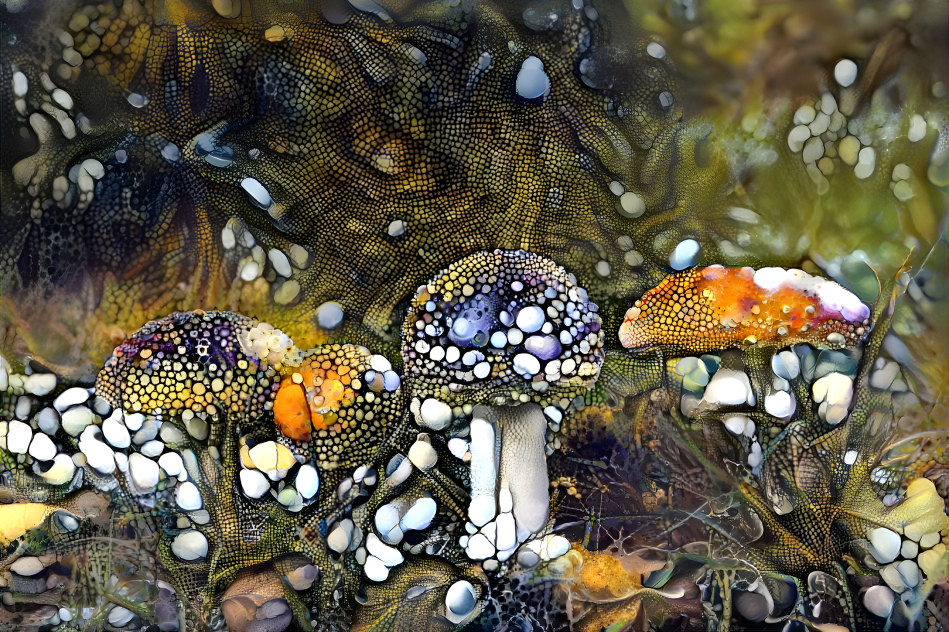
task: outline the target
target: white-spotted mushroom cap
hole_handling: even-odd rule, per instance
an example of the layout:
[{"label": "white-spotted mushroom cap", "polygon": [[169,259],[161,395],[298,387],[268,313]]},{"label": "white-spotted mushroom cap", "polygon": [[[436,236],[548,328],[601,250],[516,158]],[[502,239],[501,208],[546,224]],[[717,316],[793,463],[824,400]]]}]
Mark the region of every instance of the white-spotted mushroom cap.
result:
[{"label": "white-spotted mushroom cap", "polygon": [[449,266],[417,291],[403,328],[403,354],[407,379],[412,380],[412,409],[421,424],[437,430],[448,426],[456,408],[468,404],[510,405],[532,402],[545,406],[575,397],[595,382],[603,359],[603,342],[598,308],[571,274],[549,259],[529,252],[497,250],[470,255]]}]

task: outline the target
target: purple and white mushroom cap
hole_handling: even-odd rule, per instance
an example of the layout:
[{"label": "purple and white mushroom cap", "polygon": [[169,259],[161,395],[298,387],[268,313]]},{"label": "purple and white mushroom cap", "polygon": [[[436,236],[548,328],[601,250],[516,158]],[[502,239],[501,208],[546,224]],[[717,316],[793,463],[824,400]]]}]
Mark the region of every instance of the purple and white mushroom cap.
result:
[{"label": "purple and white mushroom cap", "polygon": [[598,309],[572,275],[549,259],[526,251],[497,251],[476,253],[456,262],[418,290],[403,328],[403,349],[407,378],[415,382],[415,394],[430,395],[453,407],[468,403],[514,404],[529,401],[545,404],[581,393],[595,381],[603,361],[603,339]]}]

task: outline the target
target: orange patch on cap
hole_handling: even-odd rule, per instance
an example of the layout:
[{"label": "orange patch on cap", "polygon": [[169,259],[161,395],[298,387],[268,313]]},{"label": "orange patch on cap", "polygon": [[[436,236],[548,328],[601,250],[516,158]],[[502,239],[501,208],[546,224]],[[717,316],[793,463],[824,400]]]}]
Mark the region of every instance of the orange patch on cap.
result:
[{"label": "orange patch on cap", "polygon": [[306,441],[310,440],[311,420],[311,414],[305,392],[302,386],[293,382],[291,378],[285,378],[282,382],[275,399],[273,408],[275,419],[275,423],[282,434],[298,441]]}]

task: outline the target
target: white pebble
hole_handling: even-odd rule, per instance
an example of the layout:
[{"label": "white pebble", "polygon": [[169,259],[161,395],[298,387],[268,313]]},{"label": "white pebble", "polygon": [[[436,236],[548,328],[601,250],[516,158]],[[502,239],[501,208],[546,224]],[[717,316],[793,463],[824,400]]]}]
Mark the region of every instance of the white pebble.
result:
[{"label": "white pebble", "polygon": [[429,441],[417,440],[410,448],[408,454],[409,461],[416,467],[424,471],[431,469],[437,462],[438,457],[437,453]]},{"label": "white pebble", "polygon": [[772,356],[771,364],[773,372],[779,377],[786,380],[793,380],[800,374],[800,361],[796,354],[792,351],[783,351]]},{"label": "white pebble", "polygon": [[240,185],[251,198],[256,205],[265,210],[269,209],[273,202],[272,198],[266,188],[257,180],[250,177],[246,177],[241,181]]},{"label": "white pebble", "polygon": [[695,264],[700,250],[700,247],[697,241],[693,239],[685,239],[677,245],[670,255],[669,260],[670,266],[676,270],[682,270]]},{"label": "white pebble", "polygon": [[873,148],[869,147],[864,147],[859,151],[857,164],[854,168],[855,176],[859,179],[864,179],[868,178],[873,174],[875,167],[875,152]]},{"label": "white pebble", "polygon": [[77,436],[81,434],[87,426],[93,423],[94,419],[94,412],[83,406],[75,406],[62,413],[61,422],[63,429],[69,434],[73,436]]},{"label": "white pebble", "polygon": [[759,443],[756,440],[751,446],[747,461],[749,466],[753,469],[757,468],[761,464],[763,456],[762,455],[762,451]]},{"label": "white pebble", "polygon": [[182,560],[191,561],[206,558],[208,551],[208,542],[205,536],[201,532],[194,530],[187,530],[176,536],[172,542],[171,548],[173,553]]},{"label": "white pebble", "polygon": [[120,606],[115,606],[109,611],[108,621],[110,625],[119,628],[123,627],[129,623],[133,619],[135,615],[132,611]]},{"label": "white pebble", "polygon": [[340,303],[333,301],[322,303],[316,310],[316,317],[318,325],[323,329],[331,330],[337,328],[342,322],[344,315],[343,307]]},{"label": "white pebble", "polygon": [[470,559],[477,560],[482,560],[492,557],[495,553],[495,547],[483,533],[477,533],[468,540],[466,548],[466,553]]},{"label": "white pebble", "polygon": [[749,417],[742,415],[734,415],[727,417],[724,421],[724,426],[730,433],[736,436],[740,436],[744,434],[745,428],[747,423],[751,422]]},{"label": "white pebble", "polygon": [[868,611],[877,616],[883,618],[888,617],[895,601],[895,595],[889,587],[882,585],[877,585],[869,587],[863,596],[863,602]]},{"label": "white pebble", "polygon": [[898,533],[884,527],[879,527],[869,531],[868,538],[872,545],[870,551],[873,557],[881,564],[887,564],[893,561],[899,554],[901,548],[902,540]]},{"label": "white pebble", "polygon": [[542,556],[548,560],[553,560],[567,553],[571,548],[568,540],[562,536],[558,535],[549,535],[544,537],[544,547],[542,547]]},{"label": "white pebble", "polygon": [[319,488],[319,476],[316,469],[311,465],[305,464],[300,467],[294,485],[301,496],[305,499],[309,499],[315,496]]},{"label": "white pebble", "polygon": [[823,143],[820,138],[815,136],[811,138],[804,144],[802,158],[805,163],[814,163],[823,156],[824,150]]},{"label": "white pebble", "polygon": [[57,379],[55,374],[49,373],[34,373],[27,377],[23,386],[27,392],[37,396],[44,396],[52,392],[55,388],[57,384]]},{"label": "white pebble", "polygon": [[89,393],[86,388],[77,387],[73,387],[66,390],[58,396],[53,403],[54,408],[61,412],[73,406],[84,403],[89,399]]},{"label": "white pebble", "polygon": [[713,376],[704,393],[703,400],[710,403],[724,406],[739,405],[743,404],[750,399],[751,387],[748,377],[744,372],[728,369],[721,369]]},{"label": "white pebble", "polygon": [[807,103],[799,107],[795,112],[793,119],[795,124],[800,125],[808,125],[816,118],[816,112],[811,104]]},{"label": "white pebble", "polygon": [[58,413],[52,408],[46,407],[39,412],[36,417],[37,424],[42,431],[50,435],[55,435],[60,427],[60,422]]},{"label": "white pebble", "polygon": [[778,390],[765,397],[765,408],[768,413],[773,416],[782,419],[787,419],[791,417],[795,411],[796,407],[795,401],[791,393],[783,390]]},{"label": "white pebble", "polygon": [[528,378],[532,377],[540,372],[541,368],[540,361],[534,356],[528,353],[519,353],[514,356],[513,361],[513,370],[523,377]]},{"label": "white pebble", "polygon": [[914,114],[910,120],[910,125],[907,136],[909,141],[914,143],[922,140],[926,135],[927,127],[925,119],[920,114]]},{"label": "white pebble", "polygon": [[422,530],[428,528],[433,520],[437,510],[437,504],[434,499],[427,497],[423,497],[418,499],[408,511],[401,518],[399,525],[403,531],[412,530]]},{"label": "white pebble", "polygon": [[131,438],[127,428],[121,420],[122,416],[121,411],[117,409],[114,413],[102,422],[102,431],[108,443],[117,448],[128,448],[131,442]]},{"label": "white pebble", "polygon": [[114,471],[116,466],[113,451],[103,442],[98,439],[96,435],[98,428],[89,425],[83,432],[79,440],[79,448],[86,457],[89,465],[91,467],[101,474],[110,474]]},{"label": "white pebble", "polygon": [[181,509],[188,511],[200,509],[202,505],[202,498],[200,492],[192,482],[188,481],[178,486],[176,493],[176,502]]},{"label": "white pebble", "polygon": [[370,532],[366,538],[366,548],[369,553],[382,561],[387,566],[392,567],[402,563],[404,559],[403,555],[396,549],[383,543],[374,533]]},{"label": "white pebble", "polygon": [[159,483],[159,468],[158,464],[146,457],[134,452],[129,457],[129,469],[131,477],[137,488],[142,492],[149,492]]},{"label": "white pebble", "polygon": [[468,442],[460,438],[456,437],[448,440],[447,446],[450,452],[458,459],[463,459],[469,450],[469,446]]},{"label": "white pebble", "polygon": [[45,472],[41,475],[45,481],[53,485],[61,485],[71,481],[76,470],[76,466],[72,458],[65,454],[57,454],[53,460],[53,465]]},{"label": "white pebble", "polygon": [[919,547],[926,549],[933,547],[940,542],[941,538],[939,532],[932,532],[925,534],[920,538],[919,543]]},{"label": "white pebble", "polygon": [[352,541],[353,525],[352,521],[348,519],[344,519],[331,531],[327,537],[327,546],[332,550],[338,553],[342,553],[348,549]]},{"label": "white pebble", "polygon": [[407,226],[406,222],[402,220],[394,220],[387,226],[387,234],[391,237],[398,237],[404,234],[406,230]]},{"label": "white pebble", "polygon": [[450,613],[457,617],[464,618],[471,614],[474,610],[477,604],[477,597],[474,588],[471,583],[465,580],[456,581],[448,590],[445,597],[445,604]]},{"label": "white pebble", "polygon": [[41,433],[36,433],[29,447],[29,454],[34,458],[41,461],[48,461],[53,459],[56,454],[56,447],[48,435]]},{"label": "white pebble", "polygon": [[162,455],[158,460],[159,465],[165,472],[167,476],[176,477],[182,472],[184,468],[182,460],[179,454],[175,452],[169,452]]},{"label": "white pebble", "polygon": [[257,470],[242,469],[239,474],[241,485],[246,496],[253,498],[259,498],[265,494],[270,488],[270,483],[266,476]]},{"label": "white pebble", "polygon": [[791,130],[788,135],[787,140],[788,145],[792,152],[800,152],[803,148],[806,141],[810,138],[811,134],[810,129],[805,125],[798,125]]},{"label": "white pebble", "polygon": [[142,445],[140,449],[142,454],[147,457],[157,457],[164,451],[164,444],[158,440],[151,440]]},{"label": "white pebble", "polygon": [[638,194],[631,191],[627,191],[620,196],[619,201],[621,213],[625,216],[631,218],[637,218],[643,215],[646,210],[645,200]]},{"label": "white pebble", "polygon": [[422,402],[418,416],[418,420],[422,426],[438,431],[445,429],[450,423],[452,419],[452,411],[450,406],[434,398],[428,398]]},{"label": "white pebble", "polygon": [[523,62],[516,79],[515,88],[518,96],[527,99],[536,99],[547,96],[550,92],[550,81],[543,68],[543,64],[539,58],[531,56]]},{"label": "white pebble", "polygon": [[666,56],[666,52],[663,46],[656,42],[650,42],[646,48],[646,52],[652,57],[657,59],[661,59]]},{"label": "white pebble", "polygon": [[367,578],[373,581],[380,582],[384,581],[388,578],[389,572],[389,568],[380,560],[374,556],[368,556],[364,565],[364,571]]},{"label": "white pebble", "polygon": [[23,72],[17,71],[14,72],[12,78],[13,90],[15,97],[21,98],[27,95],[29,83],[26,76]]},{"label": "white pebble", "polygon": [[406,481],[414,470],[412,463],[408,458],[398,454],[392,458],[387,466],[387,473],[386,486],[390,488],[396,487]]},{"label": "white pebble", "polygon": [[39,558],[34,556],[25,556],[19,558],[10,566],[10,570],[23,577],[31,577],[43,571],[45,567]]},{"label": "white pebble", "polygon": [[842,87],[848,87],[853,84],[857,77],[858,71],[857,63],[849,59],[842,59],[835,65],[834,72],[835,81]]},{"label": "white pebble", "polygon": [[920,583],[920,573],[919,566],[911,560],[905,560],[898,563],[897,568],[901,577],[906,585],[909,587],[914,588]]},{"label": "white pebble", "polygon": [[24,454],[28,451],[33,435],[31,427],[27,424],[14,420],[9,423],[7,434],[7,441],[6,446],[9,451],[16,454]]},{"label": "white pebble", "polygon": [[818,413],[830,424],[835,425],[847,417],[853,394],[853,383],[850,377],[841,373],[833,372],[815,381],[812,387],[813,398],[819,405]]},{"label": "white pebble", "polygon": [[132,414],[123,414],[125,426],[130,430],[134,432],[140,430],[143,425],[145,418],[142,413],[134,413]]}]

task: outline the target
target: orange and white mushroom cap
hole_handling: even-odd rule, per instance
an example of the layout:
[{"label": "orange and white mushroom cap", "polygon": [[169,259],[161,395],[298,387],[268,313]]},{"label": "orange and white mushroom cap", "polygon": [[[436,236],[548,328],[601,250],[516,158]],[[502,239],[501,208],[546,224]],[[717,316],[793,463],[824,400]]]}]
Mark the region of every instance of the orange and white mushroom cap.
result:
[{"label": "orange and white mushroom cap", "polygon": [[869,324],[870,310],[857,296],[837,283],[799,270],[772,267],[755,270],[749,267],[735,268],[715,265],[703,268],[695,268],[668,276],[659,285],[645,293],[627,312],[618,334],[624,347],[638,350],[662,348],[688,352],[699,352],[758,343],[782,346],[806,342],[825,348],[840,348],[854,345],[863,337]]}]

